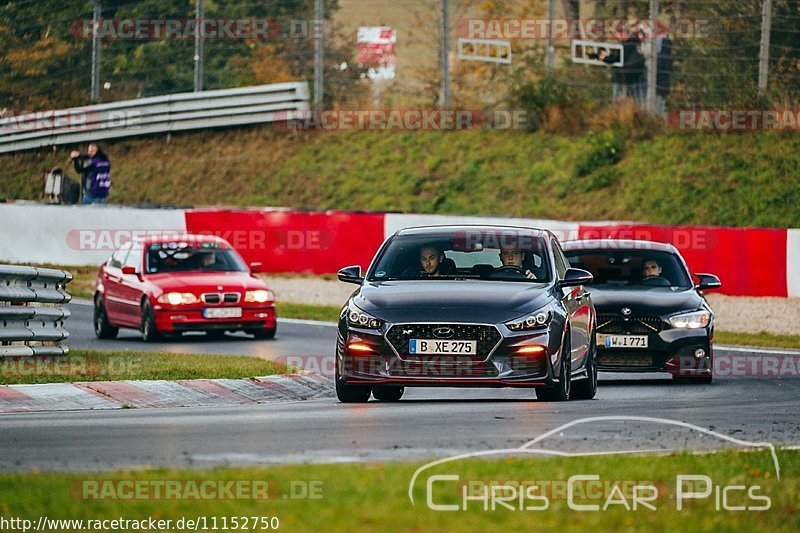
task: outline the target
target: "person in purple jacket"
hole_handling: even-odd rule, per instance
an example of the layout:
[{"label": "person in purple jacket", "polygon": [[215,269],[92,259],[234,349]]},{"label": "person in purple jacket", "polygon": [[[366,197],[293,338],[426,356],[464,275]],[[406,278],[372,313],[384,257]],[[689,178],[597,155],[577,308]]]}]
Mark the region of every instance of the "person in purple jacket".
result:
[{"label": "person in purple jacket", "polygon": [[82,173],[82,184],[84,197],[83,204],[101,203],[106,203],[110,188],[111,182],[110,170],[111,172],[110,160],[96,143],[93,143],[88,145],[88,155],[81,154],[77,151],[72,151],[70,155],[76,172]]}]

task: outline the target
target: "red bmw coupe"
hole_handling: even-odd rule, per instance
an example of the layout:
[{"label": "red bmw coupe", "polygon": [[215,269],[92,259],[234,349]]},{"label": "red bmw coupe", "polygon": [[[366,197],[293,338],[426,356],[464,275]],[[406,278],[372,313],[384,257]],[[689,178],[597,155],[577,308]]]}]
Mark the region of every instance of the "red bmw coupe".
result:
[{"label": "red bmw coupe", "polygon": [[274,338],[276,330],[276,315],[273,292],[253,274],[260,267],[259,263],[247,264],[228,242],[218,237],[197,235],[148,237],[122,245],[98,270],[94,292],[94,328],[97,338],[115,338],[120,327],[139,329],[145,342],[156,341],[165,334],[177,335],[189,331],[203,331],[212,336],[222,337],[226,331],[243,331],[262,339]]}]

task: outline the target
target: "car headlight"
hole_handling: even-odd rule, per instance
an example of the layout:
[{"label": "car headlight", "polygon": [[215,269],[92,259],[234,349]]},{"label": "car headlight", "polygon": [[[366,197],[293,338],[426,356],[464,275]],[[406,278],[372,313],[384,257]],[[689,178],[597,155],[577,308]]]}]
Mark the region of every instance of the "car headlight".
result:
[{"label": "car headlight", "polygon": [[164,303],[177,306],[178,305],[188,305],[198,303],[198,298],[192,293],[169,292],[160,296],[157,300],[160,303]]},{"label": "car headlight", "polygon": [[552,312],[548,310],[541,310],[516,320],[504,324],[512,331],[520,331],[536,329],[544,327],[548,325],[552,318]]},{"label": "car headlight", "polygon": [[342,311],[342,315],[346,315],[348,325],[358,327],[374,329],[378,329],[383,325],[383,321],[380,320],[362,311],[351,302],[349,302],[347,306]]},{"label": "car headlight", "polygon": [[251,303],[264,303],[268,301],[274,301],[274,294],[269,290],[265,290],[261,289],[259,290],[245,291],[244,301]]},{"label": "car headlight", "polygon": [[710,313],[706,311],[694,311],[696,312],[683,313],[669,317],[668,321],[673,327],[680,328],[688,328],[693,329],[705,327],[710,321]]}]

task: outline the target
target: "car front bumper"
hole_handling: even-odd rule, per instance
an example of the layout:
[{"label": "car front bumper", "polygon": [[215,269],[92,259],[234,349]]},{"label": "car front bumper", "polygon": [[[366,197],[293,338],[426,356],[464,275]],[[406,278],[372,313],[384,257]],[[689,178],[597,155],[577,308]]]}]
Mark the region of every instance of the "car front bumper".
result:
[{"label": "car front bumper", "polygon": [[274,305],[270,306],[242,306],[242,316],[233,318],[205,318],[202,311],[213,307],[172,308],[164,306],[154,307],[155,320],[158,331],[162,333],[175,333],[193,331],[250,331],[275,329],[277,317]]},{"label": "car front bumper", "polygon": [[[648,345],[647,349],[633,348],[608,348],[598,341],[597,356],[598,370],[617,372],[668,372],[676,376],[712,376],[713,349],[711,328],[690,329],[686,328],[669,328],[648,335]],[[704,351],[700,357],[695,354],[698,350]]]},{"label": "car front bumper", "polygon": [[[385,326],[379,331],[353,327],[340,323],[337,341],[337,374],[342,381],[354,385],[370,385],[383,384],[401,386],[506,387],[548,387],[559,380],[552,370],[560,355],[561,337],[552,334],[548,329],[523,332],[512,332],[500,325],[495,326],[500,333],[500,338],[488,355],[416,355],[400,354],[387,338],[386,331],[392,326]],[[541,350],[529,355],[520,355],[517,351],[520,347],[540,346]],[[355,345],[361,347],[357,352],[351,348]]]}]

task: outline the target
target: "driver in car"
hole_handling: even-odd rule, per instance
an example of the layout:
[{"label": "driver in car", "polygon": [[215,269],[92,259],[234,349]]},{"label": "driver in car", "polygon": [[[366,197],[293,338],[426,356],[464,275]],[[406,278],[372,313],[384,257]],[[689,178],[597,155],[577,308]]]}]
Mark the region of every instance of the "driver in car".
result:
[{"label": "driver in car", "polygon": [[643,275],[644,279],[661,277],[662,269],[658,262],[652,259],[649,259],[644,262],[643,267]]},{"label": "driver in car", "polygon": [[503,263],[503,267],[516,267],[527,279],[536,279],[535,275],[529,270],[523,270],[524,252],[520,250],[508,249],[501,249],[499,254],[501,262]]},{"label": "driver in car", "polygon": [[404,278],[415,278],[442,277],[444,273],[446,257],[442,251],[435,245],[424,245],[420,248],[419,255],[419,266],[413,266],[406,269],[401,276]]},{"label": "driver in car", "polygon": [[434,246],[423,246],[420,250],[420,254],[419,258],[422,272],[421,273],[422,275],[430,277],[438,277],[442,276],[441,267],[445,257],[441,250]]}]

